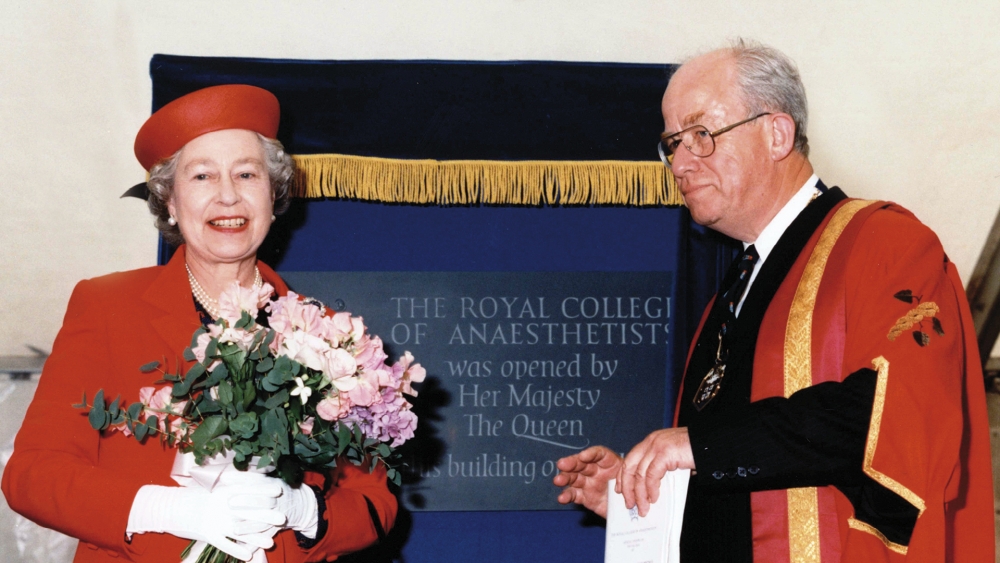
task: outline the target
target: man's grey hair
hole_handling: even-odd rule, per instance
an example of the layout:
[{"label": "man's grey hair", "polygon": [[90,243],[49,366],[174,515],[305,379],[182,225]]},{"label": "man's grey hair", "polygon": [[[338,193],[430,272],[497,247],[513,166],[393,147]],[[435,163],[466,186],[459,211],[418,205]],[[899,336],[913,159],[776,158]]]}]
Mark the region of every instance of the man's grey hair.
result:
[{"label": "man's grey hair", "polygon": [[[170,225],[168,221],[170,217],[167,204],[172,196],[178,158],[180,149],[171,156],[156,163],[150,170],[150,175],[147,184],[149,194],[147,204],[155,219],[154,224],[168,243],[175,246],[182,244],[184,240],[177,225]],[[290,201],[290,190],[294,173],[294,163],[291,156],[287,154],[280,142],[257,133],[266,157],[266,165],[274,202],[274,214],[279,215],[287,211]]]},{"label": "man's grey hair", "polygon": [[794,148],[807,157],[809,150],[807,132],[808,110],[805,90],[798,70],[794,62],[787,56],[778,50],[755,41],[740,38],[734,41],[728,50],[733,56],[744,101],[749,113],[748,117],[767,112],[781,112],[791,116],[795,125]]}]

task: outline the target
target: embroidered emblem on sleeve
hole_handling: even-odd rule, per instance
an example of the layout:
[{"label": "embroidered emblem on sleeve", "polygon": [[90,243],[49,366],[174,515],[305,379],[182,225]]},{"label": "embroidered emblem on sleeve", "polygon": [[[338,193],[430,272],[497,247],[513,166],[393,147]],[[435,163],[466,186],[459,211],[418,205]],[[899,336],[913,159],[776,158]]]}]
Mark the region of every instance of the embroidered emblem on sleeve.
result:
[{"label": "embroidered emblem on sleeve", "polygon": [[933,302],[921,303],[921,297],[913,295],[911,290],[906,289],[895,293],[893,297],[897,299],[911,304],[916,302],[917,306],[898,319],[887,335],[888,340],[893,341],[902,333],[916,326],[917,330],[913,331],[913,337],[917,344],[922,347],[930,343],[930,335],[924,331],[923,321],[929,318],[934,332],[940,336],[944,335],[943,328],[939,320],[935,316],[940,310],[937,304]]}]

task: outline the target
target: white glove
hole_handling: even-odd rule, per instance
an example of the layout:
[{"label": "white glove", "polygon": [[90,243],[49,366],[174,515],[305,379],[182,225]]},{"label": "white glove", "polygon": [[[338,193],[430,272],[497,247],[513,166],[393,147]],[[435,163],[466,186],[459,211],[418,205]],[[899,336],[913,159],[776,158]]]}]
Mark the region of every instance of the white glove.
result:
[{"label": "white glove", "polygon": [[[254,501],[238,496],[233,496],[233,503],[241,503],[247,507],[238,513],[241,518],[276,525],[294,530],[309,538],[315,538],[318,528],[319,518],[317,501],[313,489],[304,483],[295,489],[280,479],[249,471],[226,471],[220,478],[220,484],[228,487],[253,490],[265,489],[269,490],[280,489],[280,494],[275,496],[273,504],[267,506],[259,498]],[[266,509],[272,509],[283,515],[284,520],[275,524],[273,518],[273,512]],[[258,506],[250,507],[251,502],[258,502]]]},{"label": "white glove", "polygon": [[231,556],[248,562],[257,548],[270,548],[273,544],[274,526],[285,520],[285,515],[271,510],[282,492],[279,487],[258,485],[252,487],[242,486],[216,487],[211,492],[200,487],[174,487],[147,485],[140,488],[133,502],[126,531],[130,534],[150,532],[167,533],[186,539],[205,541]]}]

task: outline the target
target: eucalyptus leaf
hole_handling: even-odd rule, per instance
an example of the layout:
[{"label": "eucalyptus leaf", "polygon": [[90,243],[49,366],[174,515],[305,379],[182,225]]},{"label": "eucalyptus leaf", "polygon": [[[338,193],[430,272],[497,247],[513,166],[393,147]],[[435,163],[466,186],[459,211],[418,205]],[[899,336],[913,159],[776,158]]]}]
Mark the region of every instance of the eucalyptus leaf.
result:
[{"label": "eucalyptus leaf", "polygon": [[350,443],[351,431],[345,424],[341,423],[338,426],[337,435],[338,439],[337,456],[343,455]]},{"label": "eucalyptus leaf", "polygon": [[196,348],[198,345],[198,340],[201,335],[206,333],[209,331],[203,326],[199,326],[195,331],[193,335],[190,343],[189,348]]},{"label": "eucalyptus leaf", "polygon": [[223,405],[228,405],[234,403],[234,393],[233,386],[227,381],[221,381],[217,387],[218,397],[218,401]]},{"label": "eucalyptus leaf", "polygon": [[291,373],[287,371],[282,371],[280,367],[277,364],[261,381],[263,389],[271,393],[278,391],[284,384],[292,379]]},{"label": "eucalyptus leaf", "polygon": [[204,415],[208,415],[220,413],[222,410],[222,405],[213,399],[206,393],[199,395],[194,404],[190,403],[186,409]]},{"label": "eucalyptus leaf", "polygon": [[191,440],[195,447],[201,447],[206,445],[213,439],[226,432],[228,425],[227,421],[221,416],[211,416],[206,418],[191,435]]},{"label": "eucalyptus leaf", "polygon": [[210,388],[216,386],[228,376],[229,372],[224,362],[220,362],[211,372],[208,378],[193,386],[196,388]]},{"label": "eucalyptus leaf", "polygon": [[243,393],[242,404],[244,410],[249,409],[251,404],[256,400],[257,394],[256,389],[252,381],[245,382]]},{"label": "eucalyptus leaf", "polygon": [[272,458],[270,453],[264,453],[261,457],[257,465],[258,469],[264,468],[272,463]]},{"label": "eucalyptus leaf", "polygon": [[256,414],[252,412],[248,412],[239,415],[229,423],[229,428],[232,433],[244,439],[251,439],[258,429],[258,419]]},{"label": "eucalyptus leaf", "polygon": [[106,423],[108,419],[106,416],[106,409],[103,398],[103,390],[100,390],[95,396],[94,402],[88,414],[88,419],[92,427],[96,430],[103,430],[107,427]]},{"label": "eucalyptus leaf", "polygon": [[185,374],[184,381],[196,379],[200,377],[206,373],[206,368],[205,364],[201,363],[194,363],[188,370]]},{"label": "eucalyptus leaf", "polygon": [[234,328],[238,328],[245,329],[252,326],[254,324],[254,320],[250,317],[247,311],[243,310],[240,318],[234,326]]},{"label": "eucalyptus leaf", "polygon": [[283,388],[269,398],[264,403],[264,407],[269,410],[280,406],[289,401],[290,396],[288,390]]},{"label": "eucalyptus leaf", "polygon": [[127,417],[133,421],[137,420],[139,416],[143,409],[143,405],[138,402],[129,405],[127,412]]},{"label": "eucalyptus leaf", "polygon": [[160,363],[159,361],[153,361],[143,365],[139,368],[140,372],[145,373],[149,373],[155,371],[159,367]]},{"label": "eucalyptus leaf", "polygon": [[205,355],[206,361],[210,358],[214,358],[217,356],[219,343],[217,338],[213,338],[207,343],[205,351]]}]

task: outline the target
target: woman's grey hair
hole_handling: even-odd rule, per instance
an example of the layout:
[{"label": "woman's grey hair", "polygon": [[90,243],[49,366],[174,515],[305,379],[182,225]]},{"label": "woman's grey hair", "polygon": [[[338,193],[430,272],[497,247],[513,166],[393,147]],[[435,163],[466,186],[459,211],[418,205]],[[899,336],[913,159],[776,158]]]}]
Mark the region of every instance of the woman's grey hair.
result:
[{"label": "woman's grey hair", "polygon": [[783,53],[776,49],[751,40],[736,39],[728,49],[733,56],[737,70],[739,83],[743,92],[743,100],[748,109],[748,117],[769,111],[785,113],[791,116],[795,125],[794,148],[807,157],[809,150],[807,135],[808,110],[805,90],[795,63]]},{"label": "woman's grey hair", "polygon": [[[172,196],[177,163],[180,149],[171,156],[156,163],[150,170],[150,176],[147,182],[149,195],[146,203],[155,218],[154,224],[168,243],[175,246],[182,244],[184,240],[177,225],[170,225],[168,221],[170,217],[167,204]],[[279,141],[268,138],[258,133],[257,135],[265,152],[267,169],[274,201],[274,214],[279,215],[287,211],[290,201],[290,189],[294,173],[294,163],[291,156],[287,154]]]}]

